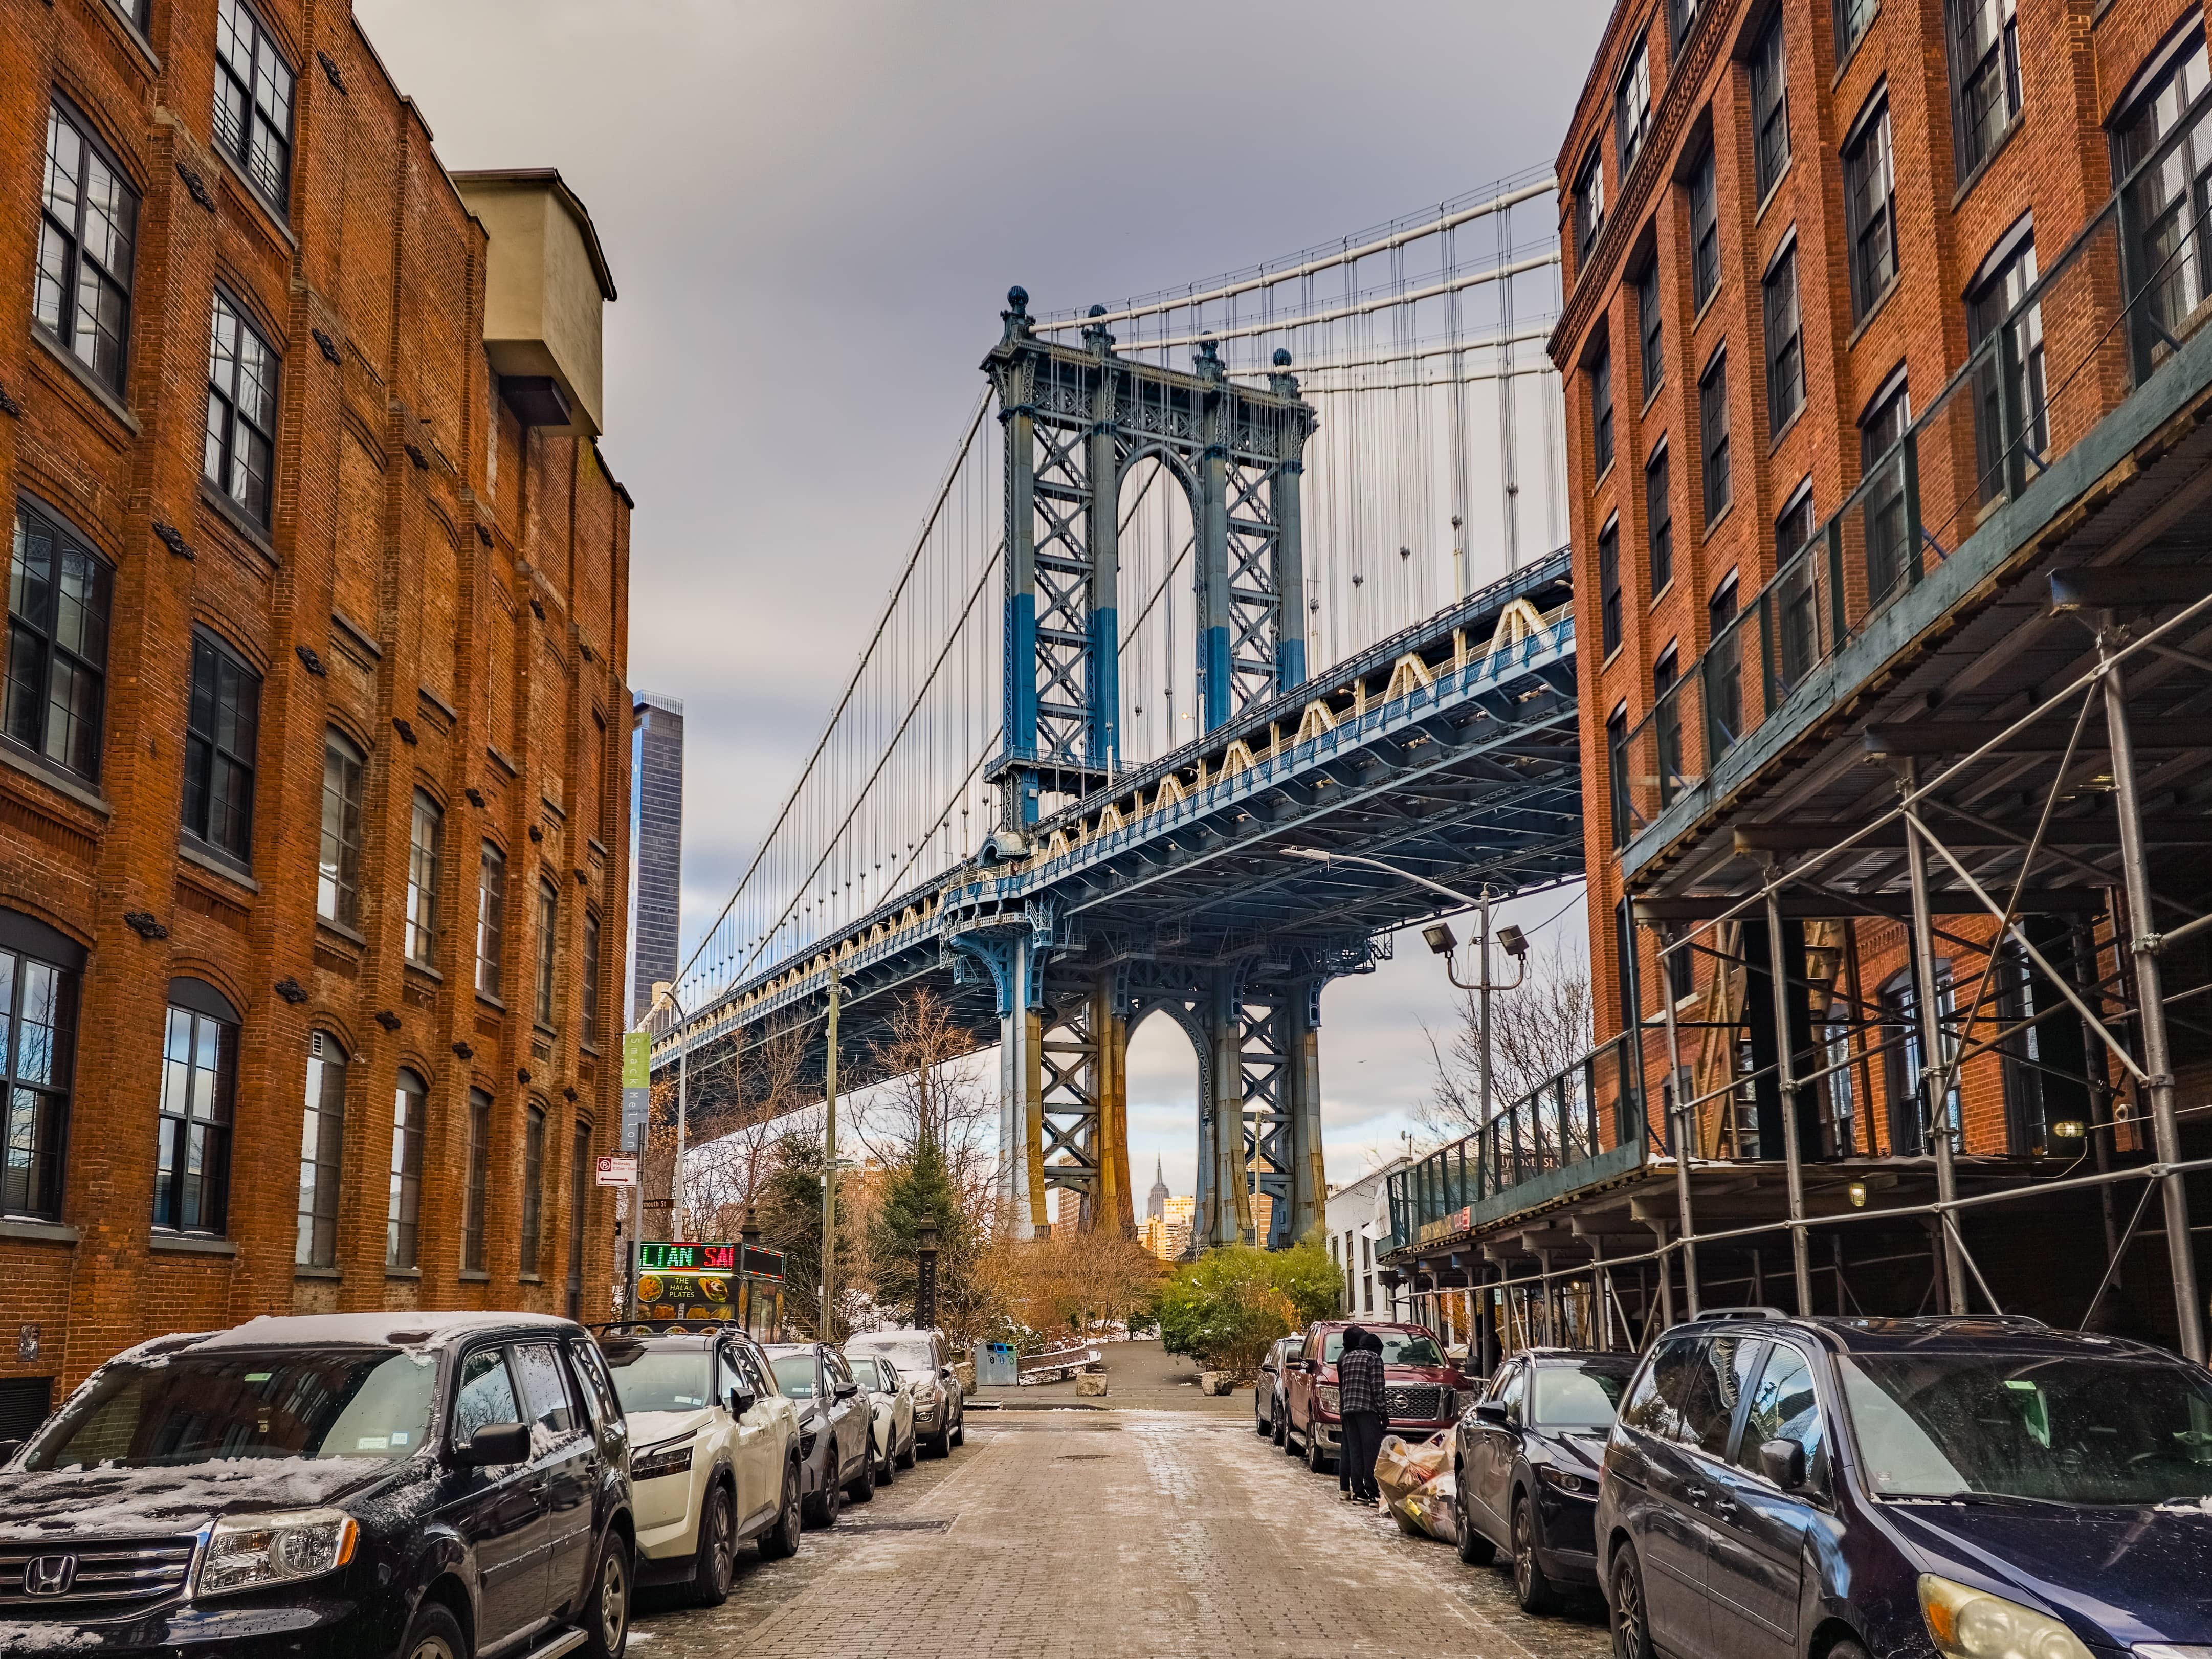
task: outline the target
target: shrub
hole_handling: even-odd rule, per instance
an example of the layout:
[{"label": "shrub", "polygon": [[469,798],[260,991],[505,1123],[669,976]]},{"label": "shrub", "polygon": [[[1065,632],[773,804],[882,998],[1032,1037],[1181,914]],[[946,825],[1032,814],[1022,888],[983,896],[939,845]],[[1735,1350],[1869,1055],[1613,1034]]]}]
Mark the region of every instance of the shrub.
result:
[{"label": "shrub", "polygon": [[1216,1249],[1176,1271],[1160,1297],[1158,1318],[1166,1351],[1192,1355],[1209,1368],[1229,1371],[1240,1383],[1251,1380],[1271,1343],[1335,1310],[1340,1306],[1341,1275],[1316,1232],[1286,1252],[1270,1252],[1239,1244]]}]

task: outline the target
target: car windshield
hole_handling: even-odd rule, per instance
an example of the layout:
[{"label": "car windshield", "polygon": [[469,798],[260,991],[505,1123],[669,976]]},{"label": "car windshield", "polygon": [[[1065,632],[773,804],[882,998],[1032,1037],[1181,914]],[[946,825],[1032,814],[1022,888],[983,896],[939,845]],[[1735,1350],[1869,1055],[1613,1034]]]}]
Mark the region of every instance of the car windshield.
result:
[{"label": "car windshield", "polygon": [[[1381,1340],[1385,1365],[1437,1366],[1444,1363],[1434,1340],[1426,1332],[1370,1331]],[[1343,1333],[1332,1331],[1324,1340],[1323,1364],[1336,1364],[1342,1352]]]},{"label": "car windshield", "polygon": [[24,1461],[27,1469],[51,1470],[105,1465],[125,1468],[172,1467],[231,1458],[406,1458],[422,1446],[428,1434],[439,1370],[433,1356],[377,1349],[166,1356],[110,1364],[38,1437]]},{"label": "car windshield", "polygon": [[937,1369],[929,1346],[921,1340],[898,1343],[882,1342],[848,1347],[848,1355],[857,1365],[862,1354],[872,1352],[885,1355],[903,1372],[926,1376],[933,1376]]},{"label": "car windshield", "polygon": [[1982,1494],[2076,1504],[2142,1504],[2212,1496],[2212,1376],[2174,1364],[2069,1355],[1995,1353],[1984,1351],[1856,1356],[1838,1360],[1862,1467],[1877,1496],[1958,1498]]},{"label": "car windshield", "polygon": [[810,1352],[775,1357],[771,1363],[779,1390],[786,1398],[805,1400],[813,1398],[816,1388],[816,1368],[814,1357]]},{"label": "car windshield", "polygon": [[1561,1430],[1582,1429],[1601,1430],[1612,1425],[1620,1396],[1633,1368],[1632,1363],[1582,1362],[1574,1364],[1538,1365],[1534,1373],[1534,1421],[1537,1427]]},{"label": "car windshield", "polygon": [[708,1355],[703,1347],[642,1347],[609,1353],[606,1357],[613,1373],[617,1392],[625,1413],[679,1412],[696,1410],[708,1404],[711,1395]]}]

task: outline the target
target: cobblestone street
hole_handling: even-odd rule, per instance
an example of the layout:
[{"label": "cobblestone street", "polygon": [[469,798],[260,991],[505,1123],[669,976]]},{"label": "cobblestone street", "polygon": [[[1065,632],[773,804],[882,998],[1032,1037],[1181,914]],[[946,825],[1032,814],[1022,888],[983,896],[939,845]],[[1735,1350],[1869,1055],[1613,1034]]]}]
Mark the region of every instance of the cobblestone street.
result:
[{"label": "cobblestone street", "polygon": [[772,1659],[781,1656],[970,1659],[994,1654],[1065,1659],[1097,1656],[1238,1656],[1449,1653],[1468,1659],[1594,1659],[1607,1651],[1601,1603],[1577,1601],[1564,1617],[1534,1620],[1519,1613],[1502,1571],[1464,1568],[1447,1545],[1401,1536],[1389,1517],[1340,1503],[1334,1478],[1316,1478],[1252,1432],[1249,1418],[1158,1411],[1011,1411],[970,1417],[967,1445],[947,1462],[924,1462],[828,1532],[809,1532],[795,1561],[768,1565],[745,1549],[732,1598],[715,1610],[643,1601],[631,1641],[638,1659]]}]

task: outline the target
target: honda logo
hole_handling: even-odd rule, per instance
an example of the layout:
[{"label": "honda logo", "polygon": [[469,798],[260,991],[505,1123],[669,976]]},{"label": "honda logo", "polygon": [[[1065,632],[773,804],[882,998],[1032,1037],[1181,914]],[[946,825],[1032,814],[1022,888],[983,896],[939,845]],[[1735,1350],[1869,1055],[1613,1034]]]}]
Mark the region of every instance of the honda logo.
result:
[{"label": "honda logo", "polygon": [[72,1554],[39,1556],[28,1561],[24,1567],[23,1587],[27,1595],[56,1596],[66,1594],[73,1586],[78,1569],[78,1558]]}]

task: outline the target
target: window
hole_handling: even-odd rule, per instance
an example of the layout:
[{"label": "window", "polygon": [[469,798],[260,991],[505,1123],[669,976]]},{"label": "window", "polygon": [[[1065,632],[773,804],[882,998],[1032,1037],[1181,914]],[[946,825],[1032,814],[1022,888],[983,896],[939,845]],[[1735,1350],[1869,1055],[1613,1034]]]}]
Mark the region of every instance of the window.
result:
[{"label": "window", "polygon": [[537,902],[537,949],[535,995],[535,1018],[538,1024],[550,1027],[554,1014],[558,902],[558,890],[550,880],[541,880]]},{"label": "window", "polygon": [[1802,481],[1776,521],[1776,552],[1778,566],[1786,562],[1811,540],[1814,532],[1813,502],[1810,479]]},{"label": "window", "polygon": [[1666,589],[1673,580],[1668,452],[1663,441],[1647,464],[1645,479],[1646,515],[1650,570],[1650,592],[1655,597]]},{"label": "window", "polygon": [[[1832,1134],[1833,1155],[1849,1157],[1859,1152],[1856,1133],[1856,1105],[1855,1077],[1851,1067],[1854,1010],[1850,1005],[1838,1000],[1832,1005],[1823,1034],[1827,1091]],[[1873,1151],[1870,1140],[1866,1152]]]},{"label": "window", "polygon": [[529,1109],[526,1120],[522,1199],[520,1273],[532,1278],[538,1274],[542,1226],[543,1182],[546,1114],[542,1109],[534,1106]]},{"label": "window", "polygon": [[86,954],[76,943],[25,915],[0,911],[0,1065],[5,1068],[5,1140],[0,1164],[0,1214],[57,1220],[62,1213],[64,1161],[67,1137],[78,981]]},{"label": "window", "polygon": [[1754,134],[1755,185],[1759,198],[1763,202],[1789,163],[1791,155],[1789,126],[1784,10],[1778,8],[1762,32],[1753,49],[1749,70]]},{"label": "window", "polygon": [[1694,28],[1704,10],[1704,0],[1668,0],[1670,46],[1674,54],[1679,56],[1681,46]]},{"label": "window", "polygon": [[1835,0],[1836,33],[1838,43],[1838,65],[1848,60],[1878,13],[1880,0]]},{"label": "window", "polygon": [[1800,410],[1805,399],[1802,334],[1794,240],[1778,256],[1763,283],[1763,305],[1771,434],[1778,434]]},{"label": "window", "polygon": [[[2017,445],[2022,462],[2032,458],[2039,465],[2047,445],[2044,351],[2039,301],[2022,313],[2008,343],[2000,341],[1977,366],[1974,404],[1980,500],[1986,502],[2005,493],[2011,447]],[[1967,296],[1969,347],[1978,349],[1998,334],[2009,313],[2023,301],[2037,279],[2034,249],[2031,234],[1994,260]],[[2008,440],[2002,359],[2008,351],[2016,356],[2016,367],[2008,392],[2014,416],[2021,424]]]},{"label": "window", "polygon": [[120,396],[125,385],[131,277],[138,198],[117,164],[77,112],[57,100],[49,111],[39,251],[34,282],[33,319],[53,340],[81,361],[101,383]]},{"label": "window", "polygon": [[1736,573],[1731,570],[1709,601],[1709,644],[1703,666],[1709,753],[1717,756],[1733,745],[1744,732],[1741,665],[1742,633],[1732,626],[1738,614],[1738,586]]},{"label": "window", "polygon": [[427,1087],[418,1074],[404,1067],[398,1073],[388,1187],[386,1255],[386,1270],[407,1270],[418,1266],[418,1230],[422,1147],[427,1106]]},{"label": "window", "polygon": [[1659,289],[1659,262],[1654,257],[1637,279],[1637,307],[1641,349],[1642,397],[1646,404],[1664,380],[1662,325]]},{"label": "window", "polygon": [[1594,442],[1594,471],[1601,477],[1612,465],[1614,449],[1613,404],[1609,349],[1601,351],[1589,370],[1591,390]]},{"label": "window", "polygon": [[359,921],[358,892],[363,756],[359,748],[336,730],[326,730],[317,912],[319,916],[352,927]]},{"label": "window", "polygon": [[259,677],[220,640],[203,630],[194,630],[191,698],[185,743],[184,830],[196,840],[242,864],[250,859]]},{"label": "window", "polygon": [[1893,180],[1889,116],[1885,100],[1863,118],[1844,147],[1844,193],[1854,322],[1863,318],[1888,289],[1897,272]]},{"label": "window", "polygon": [[1698,400],[1704,465],[1703,474],[1705,517],[1710,526],[1731,502],[1731,485],[1725,352],[1717,354],[1699,381]]},{"label": "window", "polygon": [[296,1267],[334,1267],[337,1259],[347,1056],[335,1038],[319,1030],[312,1034],[307,1073],[300,1170]]},{"label": "window", "polygon": [[2014,0],[1947,0],[1952,73],[1954,133],[1959,174],[1963,179],[1991,155],[2022,100]]},{"label": "window", "polygon": [[239,1020],[235,1009],[213,988],[193,979],[171,981],[159,1109],[157,1166],[152,1222],[157,1229],[220,1235],[225,1228],[230,1131],[236,1084]]},{"label": "window", "polygon": [[1658,787],[1662,808],[1669,803],[1684,780],[1680,719],[1680,699],[1673,694],[1680,678],[1679,642],[1672,641],[1662,652],[1654,667],[1654,724],[1659,775]]},{"label": "window", "polygon": [[240,0],[222,0],[218,18],[215,132],[217,143],[242,168],[274,208],[283,214],[288,203],[295,76],[256,14]]},{"label": "window", "polygon": [[580,1118],[573,1125],[570,1204],[571,1207],[566,1286],[568,1317],[581,1319],[582,1272],[592,1171],[591,1124]]},{"label": "window", "polygon": [[476,990],[481,994],[496,999],[500,995],[505,861],[502,853],[488,841],[481,847],[478,921],[477,925]]},{"label": "window", "polygon": [[456,1447],[465,1443],[479,1429],[490,1425],[520,1422],[523,1418],[504,1358],[505,1351],[495,1346],[471,1351],[464,1358],[455,1402],[452,1441]]},{"label": "window", "polygon": [[209,409],[203,471],[208,482],[235,501],[253,520],[265,526],[269,520],[272,456],[277,405],[279,359],[276,351],[220,289],[213,300],[209,376]]},{"label": "window", "polygon": [[1628,757],[1626,752],[1627,718],[1625,704],[1616,708],[1606,722],[1606,737],[1613,842],[1616,848],[1626,845],[1632,826]]},{"label": "window", "polygon": [[[2135,280],[2150,284],[2151,319],[2170,337],[2178,337],[2207,294],[2206,270],[2212,266],[2212,223],[2204,210],[2212,199],[2212,135],[2200,124],[2170,152],[2172,161],[2145,170],[2129,189],[2140,246],[2128,250],[2140,274]],[[2212,81],[2204,39],[2200,32],[2139,94],[2114,133],[2115,174],[2124,177],[2147,160],[2180,124],[2181,118]]]},{"label": "window", "polygon": [[1718,287],[1720,276],[1715,154],[1709,148],[1691,177],[1688,188],[1691,226],[1693,310],[1700,313]]},{"label": "window", "polygon": [[436,941],[442,822],[442,813],[436,802],[418,787],[413,796],[407,884],[405,898],[406,955],[410,960],[427,966],[431,963]]},{"label": "window", "polygon": [[1607,521],[1598,539],[1598,565],[1601,597],[1602,654],[1608,657],[1621,645],[1622,606],[1619,564],[1619,528],[1617,517]]},{"label": "window", "polygon": [[468,1098],[468,1133],[463,1233],[462,1267],[468,1272],[483,1272],[485,1267],[484,1242],[492,1102],[489,1096],[481,1090],[471,1089]]},{"label": "window", "polygon": [[[1923,1097],[1923,1079],[1924,1048],[1912,972],[1909,969],[1895,975],[1879,995],[1885,1021],[1890,1027],[1884,1060],[1890,1110],[1891,1155],[1919,1157],[1933,1146],[1932,1123]],[[1938,957],[1935,963],[1936,1020],[1946,1051],[1956,1045],[1955,993],[1950,962]],[[1959,1133],[1959,1097],[1954,1079],[1947,1097],[1947,1117],[1953,1128],[1953,1150],[1963,1150]],[[1938,1066],[1948,1066],[1950,1056],[1948,1051],[1939,1057]]]},{"label": "window", "polygon": [[8,659],[3,720],[7,738],[90,782],[97,782],[100,763],[106,642],[112,583],[112,568],[63,526],[28,503],[19,503],[15,521],[10,574]]},{"label": "window", "polygon": [[1881,603],[1906,578],[1914,557],[1902,454],[1892,453],[1904,437],[1910,421],[1909,394],[1905,377],[1900,372],[1879,397],[1861,423],[1862,477],[1872,484],[1863,496],[1869,605]]},{"label": "window", "polygon": [[1575,251],[1577,261],[1577,272],[1603,228],[1605,215],[1604,185],[1601,151],[1594,144],[1577,177],[1575,191]]},{"label": "window", "polygon": [[1647,43],[1640,38],[1631,52],[1628,68],[1615,90],[1615,118],[1618,176],[1626,181],[1641,152],[1649,132],[1651,93]]},{"label": "window", "polygon": [[574,1430],[576,1418],[555,1348],[547,1343],[520,1344],[510,1351],[512,1364],[520,1382],[527,1414],[524,1420],[556,1436],[566,1435]]},{"label": "window", "polygon": [[597,913],[587,908],[583,928],[583,1007],[580,1024],[581,1040],[586,1047],[597,1045],[599,1035],[600,969],[600,921]]}]

